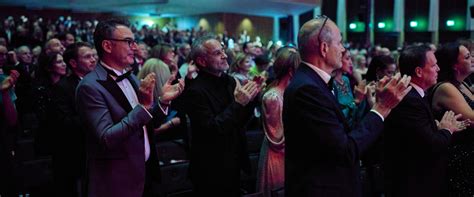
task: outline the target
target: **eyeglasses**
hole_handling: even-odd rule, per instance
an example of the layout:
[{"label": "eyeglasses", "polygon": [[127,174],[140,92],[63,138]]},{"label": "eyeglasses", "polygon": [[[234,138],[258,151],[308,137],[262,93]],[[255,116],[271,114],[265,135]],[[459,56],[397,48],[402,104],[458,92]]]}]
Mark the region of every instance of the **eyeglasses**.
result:
[{"label": "eyeglasses", "polygon": [[127,42],[129,46],[129,47],[136,46],[137,46],[138,42],[137,44],[137,41],[129,38],[123,39],[116,39],[110,38],[108,39],[104,39],[107,40],[116,41]]},{"label": "eyeglasses", "polygon": [[319,30],[318,35],[317,39],[318,37],[318,44],[321,45],[321,40],[320,36],[322,32],[323,28],[324,28],[326,23],[329,18],[330,17],[328,17],[324,15],[319,15],[314,18],[316,19],[324,18],[323,24],[322,25],[320,29]]}]

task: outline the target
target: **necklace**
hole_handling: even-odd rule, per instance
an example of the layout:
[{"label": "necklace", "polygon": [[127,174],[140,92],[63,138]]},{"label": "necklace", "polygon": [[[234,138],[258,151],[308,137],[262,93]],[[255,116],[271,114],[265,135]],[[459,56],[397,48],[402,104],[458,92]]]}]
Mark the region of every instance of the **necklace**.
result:
[{"label": "necklace", "polygon": [[342,81],[340,81],[336,79],[337,80],[333,80],[336,81],[335,85],[337,89],[338,91],[339,89],[340,94],[344,95],[348,95],[349,93],[348,87],[344,84],[344,80],[342,79],[340,80]]}]

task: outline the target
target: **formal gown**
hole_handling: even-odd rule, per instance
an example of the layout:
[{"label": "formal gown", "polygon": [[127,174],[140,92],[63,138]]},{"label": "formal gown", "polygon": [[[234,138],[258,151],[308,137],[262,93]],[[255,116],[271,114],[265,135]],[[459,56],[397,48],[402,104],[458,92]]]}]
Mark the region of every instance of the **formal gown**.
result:
[{"label": "formal gown", "polygon": [[[264,94],[262,103],[264,130],[265,136],[262,144],[259,161],[257,179],[257,191],[262,192],[264,196],[271,196],[271,191],[284,187],[284,170],[285,140],[283,132],[282,114],[283,102],[283,93],[274,88],[272,88]],[[279,136],[283,136],[279,140],[275,141]]]},{"label": "formal gown", "polygon": [[336,80],[332,80],[334,89],[334,92],[339,103],[341,107],[341,110],[346,118],[349,124],[352,125],[353,121],[353,117],[355,113],[355,111],[357,107],[354,101],[354,97],[351,89],[349,80],[346,76],[342,76],[342,83],[341,83]]},{"label": "formal gown", "polygon": [[[451,145],[448,150],[449,151],[448,172],[448,188],[449,196],[474,196],[474,134],[472,128],[467,129],[453,134]],[[459,90],[462,95],[471,108],[474,109],[474,100],[472,100],[466,95],[461,91]],[[442,115],[449,109],[441,109],[443,110],[433,111],[437,119],[441,119]],[[441,83],[434,87],[437,88]]]}]

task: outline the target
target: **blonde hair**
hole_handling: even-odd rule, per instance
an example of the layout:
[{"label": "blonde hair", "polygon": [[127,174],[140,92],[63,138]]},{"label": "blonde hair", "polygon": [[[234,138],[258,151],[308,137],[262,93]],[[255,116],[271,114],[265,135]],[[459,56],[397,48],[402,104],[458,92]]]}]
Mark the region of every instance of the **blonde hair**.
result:
[{"label": "blonde hair", "polygon": [[162,89],[163,85],[168,81],[171,76],[171,74],[168,66],[162,61],[156,58],[149,58],[144,64],[143,68],[140,70],[138,74],[138,78],[141,79],[145,78],[149,73],[155,73],[156,77],[156,81],[154,90],[153,95],[154,95],[154,99],[157,100],[159,96],[163,95]]},{"label": "blonde hair", "polygon": [[238,72],[240,69],[240,65],[244,62],[246,58],[251,57],[247,54],[243,53],[238,53],[235,58],[231,65],[230,64],[230,69],[229,72],[230,70],[229,74],[230,73]]}]

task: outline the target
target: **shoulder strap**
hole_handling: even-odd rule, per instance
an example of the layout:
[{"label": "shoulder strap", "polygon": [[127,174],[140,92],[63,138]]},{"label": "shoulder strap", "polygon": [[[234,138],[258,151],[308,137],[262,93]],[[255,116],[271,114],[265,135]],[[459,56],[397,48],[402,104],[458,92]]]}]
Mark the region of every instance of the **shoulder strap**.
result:
[{"label": "shoulder strap", "polygon": [[428,100],[430,106],[433,100],[434,94],[441,84],[446,83],[444,82],[440,82],[436,84],[436,85],[429,89],[428,93],[427,97],[428,95]]}]

